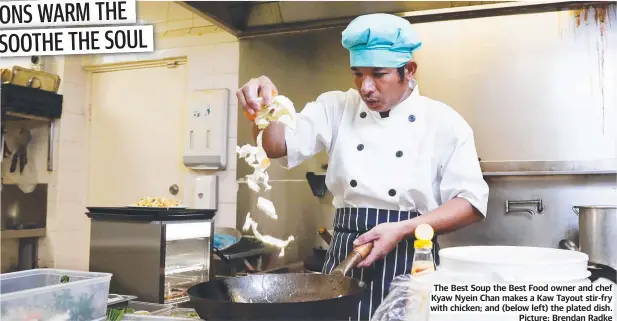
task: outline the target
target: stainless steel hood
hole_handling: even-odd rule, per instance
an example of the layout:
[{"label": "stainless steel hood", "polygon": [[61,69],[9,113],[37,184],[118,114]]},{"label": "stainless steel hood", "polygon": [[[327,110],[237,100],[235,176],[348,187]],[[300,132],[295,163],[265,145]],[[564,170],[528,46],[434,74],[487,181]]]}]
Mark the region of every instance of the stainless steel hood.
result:
[{"label": "stainless steel hood", "polygon": [[413,23],[474,18],[555,11],[581,8],[597,4],[606,4],[606,1],[544,1],[540,2],[518,1],[373,1],[367,2],[311,1],[182,1],[178,3],[234,35],[240,39],[267,35],[344,27],[354,18],[363,14],[380,12],[396,14],[407,19]]}]

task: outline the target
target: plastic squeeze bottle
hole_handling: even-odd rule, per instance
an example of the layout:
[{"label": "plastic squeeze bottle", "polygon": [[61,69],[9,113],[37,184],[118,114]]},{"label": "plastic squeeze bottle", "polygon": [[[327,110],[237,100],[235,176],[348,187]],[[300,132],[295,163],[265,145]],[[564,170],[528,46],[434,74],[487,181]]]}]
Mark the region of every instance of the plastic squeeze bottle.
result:
[{"label": "plastic squeeze bottle", "polygon": [[434,230],[429,224],[421,224],[416,227],[415,233],[416,241],[414,241],[414,254],[411,271],[411,275],[421,275],[434,272],[435,268],[433,253],[432,254],[433,244],[432,239],[434,235]]}]

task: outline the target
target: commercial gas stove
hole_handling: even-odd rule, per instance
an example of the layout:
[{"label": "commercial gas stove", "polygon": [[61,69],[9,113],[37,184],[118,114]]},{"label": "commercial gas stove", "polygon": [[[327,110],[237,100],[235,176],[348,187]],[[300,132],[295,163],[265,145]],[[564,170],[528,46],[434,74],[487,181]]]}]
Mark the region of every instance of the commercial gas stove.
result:
[{"label": "commercial gas stove", "polygon": [[252,236],[243,236],[238,243],[223,251],[219,252],[215,251],[214,260],[214,267],[217,278],[224,277],[230,277],[246,275],[253,273],[261,272],[264,264],[267,264],[268,256],[277,250],[265,246],[264,243]]}]

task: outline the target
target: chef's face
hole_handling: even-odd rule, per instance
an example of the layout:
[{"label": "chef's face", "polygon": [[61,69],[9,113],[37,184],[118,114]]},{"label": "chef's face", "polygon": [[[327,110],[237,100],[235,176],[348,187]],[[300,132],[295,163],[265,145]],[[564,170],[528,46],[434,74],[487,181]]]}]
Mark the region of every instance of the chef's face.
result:
[{"label": "chef's face", "polygon": [[351,67],[354,78],[354,83],[363,100],[369,108],[374,111],[380,112],[389,110],[406,98],[407,98],[410,92],[409,84],[412,79],[417,67],[415,62],[411,61],[404,66],[400,68]]}]

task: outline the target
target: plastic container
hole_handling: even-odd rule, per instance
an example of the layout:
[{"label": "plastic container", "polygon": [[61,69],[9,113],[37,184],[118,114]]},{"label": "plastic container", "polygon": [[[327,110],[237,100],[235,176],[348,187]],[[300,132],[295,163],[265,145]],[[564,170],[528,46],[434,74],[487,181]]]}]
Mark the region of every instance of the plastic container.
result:
[{"label": "plastic container", "polygon": [[[88,321],[105,318],[110,284],[112,274],[52,269],[34,269],[19,272],[0,274],[0,319],[4,321],[31,319],[35,318],[41,320],[57,317],[59,321],[68,318],[72,321]],[[68,277],[68,282],[62,283],[63,278]]]},{"label": "plastic container", "polygon": [[136,311],[129,314],[140,314],[139,311],[144,311],[148,313],[147,315],[161,315],[166,312],[171,310],[175,306],[169,305],[153,303],[144,302],[136,301],[130,301],[127,308]]},{"label": "plastic container", "polygon": [[121,321],[180,321],[195,320],[200,320],[191,318],[190,319],[179,317],[175,317],[156,315],[141,315],[129,314],[125,314],[122,319]]},{"label": "plastic container", "polygon": [[178,317],[186,319],[200,320],[201,319],[197,314],[195,310],[196,309],[188,308],[174,308],[172,309],[164,312],[162,315],[174,317]]},{"label": "plastic container", "polygon": [[420,275],[435,272],[435,264],[433,254],[433,244],[432,239],[434,235],[434,231],[430,225],[426,224],[421,224],[415,229],[414,253],[411,271],[411,275]]},{"label": "plastic container", "polygon": [[136,299],[138,297],[134,296],[131,296],[115,294],[109,294],[108,297],[108,303],[107,308],[110,309],[124,310],[128,306],[129,302]]},{"label": "plastic container", "polygon": [[455,247],[442,249],[439,253],[440,259],[440,268],[463,273],[497,273],[506,278],[510,277],[521,280],[544,282],[564,282],[583,279],[589,276],[589,272],[587,268],[588,260],[588,255],[581,252],[557,249],[534,247],[500,246],[470,246],[468,247]]},{"label": "plastic container", "polygon": [[496,275],[488,274],[469,274],[455,273],[441,269],[437,269],[436,272],[413,276],[409,274],[402,275],[395,277],[391,283],[390,291],[388,295],[379,306],[372,318],[373,321],[424,321],[431,320],[463,320],[466,315],[457,316],[447,315],[445,317],[451,319],[438,319],[445,316],[430,314],[431,296],[434,284],[488,284],[501,283],[503,280]]}]

